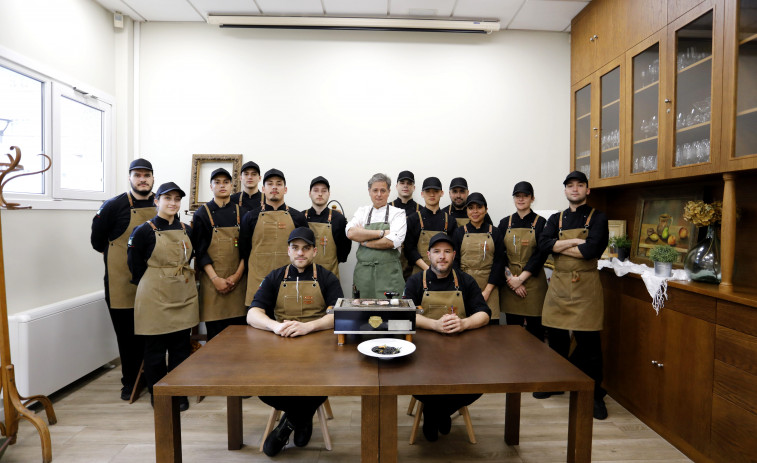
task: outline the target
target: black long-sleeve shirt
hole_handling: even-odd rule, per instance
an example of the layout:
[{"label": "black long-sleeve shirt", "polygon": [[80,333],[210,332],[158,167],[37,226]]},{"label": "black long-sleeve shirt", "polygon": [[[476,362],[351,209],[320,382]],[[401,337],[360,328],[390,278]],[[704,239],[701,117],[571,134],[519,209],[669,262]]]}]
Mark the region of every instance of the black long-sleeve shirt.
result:
[{"label": "black long-sleeve shirt", "polygon": [[[130,237],[127,252],[127,260],[129,268],[132,274],[132,283],[137,285],[147,269],[147,263],[151,256],[156,244],[155,232],[149,224],[145,223],[135,228]],[[171,224],[166,220],[156,215],[150,220],[156,227],[159,231],[178,230],[182,230],[182,224],[177,218]],[[192,226],[185,224],[186,232],[191,242],[192,234]],[[191,255],[187,257],[190,262],[194,254],[194,248]]]},{"label": "black long-sleeve shirt", "polygon": [[[192,225],[193,229],[192,238],[192,242],[195,252],[197,269],[202,270],[206,264],[213,264],[213,260],[207,253],[211,243],[213,235],[213,228],[204,205],[198,208],[193,217]],[[224,207],[219,207],[216,201],[212,200],[205,204],[211,212],[213,223],[218,227],[236,227],[238,223],[237,216],[237,207],[238,203],[232,202],[227,203]],[[241,223],[242,207],[239,207],[239,223]]]},{"label": "black long-sleeve shirt", "polygon": [[495,246],[492,266],[488,280],[488,283],[496,286],[500,286],[505,283],[504,273],[504,269],[507,265],[507,257],[504,248],[503,238],[498,228],[493,225],[488,213],[480,228],[476,228],[469,222],[466,226],[457,227],[453,235],[453,240],[455,243],[456,255],[454,264],[456,269],[460,269],[461,255],[461,246],[467,229],[467,233],[473,234],[478,233],[488,233],[490,224],[492,227],[492,239]]},{"label": "black long-sleeve shirt", "polygon": [[447,215],[447,225],[445,230],[445,215],[446,211],[439,209],[435,212],[425,207],[421,207],[419,212],[412,212],[407,215],[407,231],[404,243],[404,252],[409,263],[413,264],[419,259],[423,258],[417,249],[419,239],[421,232],[421,222],[418,215],[420,213],[423,220],[423,229],[429,231],[443,231],[451,237],[457,227],[457,223],[454,217]]},{"label": "black long-sleeve shirt", "polygon": [[[473,277],[462,271],[455,269],[458,279],[459,288],[462,293],[465,306],[466,316],[470,316],[478,312],[486,312],[491,318],[491,311],[483,297],[481,290]],[[416,306],[422,305],[423,293],[424,293],[422,280],[423,272],[418,272],[409,277],[406,283],[404,296],[411,299]],[[440,279],[432,270],[426,271],[427,283],[429,291],[452,291],[455,289],[454,284],[454,279],[451,272],[447,277]]]},{"label": "black long-sleeve shirt", "polygon": [[[239,245],[240,257],[247,262],[252,249],[252,240],[255,228],[257,224],[258,218],[261,211],[265,211],[286,210],[286,204],[284,202],[279,208],[275,208],[269,204],[265,204],[263,209],[259,208],[255,209],[244,214],[242,221],[240,232]],[[290,207],[288,211],[293,221],[295,228],[300,227],[307,227],[307,221],[302,213]]]},{"label": "black long-sleeve shirt", "polygon": [[[534,238],[536,241],[536,247],[523,269],[523,271],[527,271],[534,275],[540,271],[549,255],[549,253],[543,253],[539,247],[539,238],[542,234],[547,221],[544,217],[539,217],[534,228]],[[522,219],[518,213],[512,214],[512,229],[523,228],[530,229],[536,217],[535,211],[531,211]],[[502,236],[506,237],[510,215],[500,221],[498,228]]]},{"label": "black long-sleeve shirt", "polygon": [[230,196],[230,202],[237,204],[241,203],[240,202],[240,196],[242,200],[241,205],[243,209],[242,214],[243,215],[247,212],[251,211],[260,207],[261,199],[262,196],[260,191],[252,195],[250,195],[243,191],[240,192],[235,193]]},{"label": "black long-sleeve shirt", "polygon": [[403,203],[401,199],[398,197],[389,203],[390,204],[395,207],[403,209],[406,213],[406,215],[411,215],[409,214],[414,213],[420,209],[420,205],[415,201],[411,198],[407,203]]},{"label": "black long-sleeve shirt", "polygon": [[461,209],[457,209],[451,204],[441,209],[446,212],[456,219],[466,219],[468,218],[467,214],[467,210],[466,206]]},{"label": "black long-sleeve shirt", "polygon": [[[588,235],[584,244],[576,247],[585,259],[589,259],[600,258],[607,246],[609,238],[608,221],[607,217],[603,212],[595,210],[590,221]],[[555,243],[559,238],[559,218],[560,214],[559,212],[552,215],[548,220],[539,240],[539,248],[547,255],[551,253]],[[571,212],[570,208],[566,209],[563,214],[563,230],[567,230],[580,228],[584,228],[588,216],[592,210],[591,206],[585,204],[578,207],[575,212]]]},{"label": "black long-sleeve shirt", "polygon": [[127,194],[131,196],[135,208],[155,207],[153,194],[146,200],[137,199],[130,193],[123,193],[104,202],[93,219],[91,230],[91,242],[93,249],[106,254],[109,247],[109,242],[115,240],[126,231],[130,221],[130,208]]},{"label": "black long-sleeve shirt", "polygon": [[[313,276],[312,265],[308,265],[301,274],[298,272],[297,268],[290,264],[272,271],[264,278],[260,286],[256,292],[250,307],[258,307],[265,310],[266,314],[271,318],[275,320],[274,311],[281,283],[284,279],[285,270],[289,267],[289,273],[286,281],[313,281]],[[326,307],[332,306],[336,303],[337,299],[343,297],[343,292],[338,278],[331,272],[317,264],[317,279]]]},{"label": "black long-sleeve shirt", "polygon": [[[336,247],[338,262],[345,263],[351,251],[352,241],[346,235],[345,229],[347,224],[347,221],[343,214],[335,210],[331,210],[331,228],[333,237]],[[329,208],[325,208],[320,215],[316,213],[315,209],[311,207],[307,210],[306,221],[316,223],[328,223],[329,212]]]}]

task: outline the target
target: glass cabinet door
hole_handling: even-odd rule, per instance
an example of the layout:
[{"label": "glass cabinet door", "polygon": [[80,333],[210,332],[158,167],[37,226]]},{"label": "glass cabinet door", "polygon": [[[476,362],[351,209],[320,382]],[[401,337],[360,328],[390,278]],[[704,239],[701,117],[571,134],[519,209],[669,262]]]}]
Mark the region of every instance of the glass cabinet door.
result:
[{"label": "glass cabinet door", "polygon": [[631,173],[640,173],[658,170],[659,123],[660,67],[660,46],[658,42],[632,58],[633,88],[632,109],[632,138]]},{"label": "glass cabinet door", "polygon": [[713,37],[713,12],[710,11],[676,31],[675,40],[676,72],[675,107],[675,137],[673,166],[677,167],[711,162],[711,114],[712,96],[711,92],[713,69],[712,63]]},{"label": "glass cabinet door", "polygon": [[591,83],[575,92],[575,99],[574,103],[575,113],[575,143],[574,147],[575,165],[575,169],[584,173],[590,179],[590,172],[591,144],[592,137],[591,116]]},{"label": "glass cabinet door", "polygon": [[733,154],[734,158],[757,154],[757,102],[757,0],[741,0],[739,4],[738,17],[738,34],[737,71],[735,145]]},{"label": "glass cabinet door", "polygon": [[601,102],[600,121],[601,136],[600,141],[600,178],[618,177],[620,173],[620,104],[621,76],[620,65],[609,72],[601,76],[600,81]]}]

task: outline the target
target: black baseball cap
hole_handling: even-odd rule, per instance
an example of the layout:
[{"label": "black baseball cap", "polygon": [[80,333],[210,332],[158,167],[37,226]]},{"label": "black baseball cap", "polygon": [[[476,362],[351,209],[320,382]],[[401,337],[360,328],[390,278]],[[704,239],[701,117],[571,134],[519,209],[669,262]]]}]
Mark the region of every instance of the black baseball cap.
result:
[{"label": "black baseball cap", "polygon": [[451,182],[450,183],[450,190],[454,188],[463,188],[467,190],[468,189],[468,185],[466,179],[461,177],[456,177],[458,178],[453,178]]},{"label": "black baseball cap", "polygon": [[232,177],[231,174],[224,168],[219,168],[214,170],[211,174],[210,179],[211,181],[216,177],[220,175],[224,175],[230,179],[231,181]]},{"label": "black baseball cap", "polygon": [[533,186],[529,182],[525,181],[522,181],[517,183],[514,187],[512,195],[514,196],[518,193],[524,193],[533,196],[534,194]]},{"label": "black baseball cap", "polygon": [[270,177],[280,177],[286,184],[286,180],[284,175],[282,171],[279,170],[274,168],[275,169],[271,169],[266,172],[263,178],[263,182],[265,183]]},{"label": "black baseball cap", "polygon": [[398,176],[397,182],[399,182],[403,180],[409,180],[415,183],[414,175],[412,172],[405,170],[406,171],[401,171]]},{"label": "black baseball cap", "polygon": [[152,164],[148,161],[142,158],[137,158],[139,159],[136,159],[130,163],[129,172],[136,169],[143,169],[148,170],[152,172],[153,170]]},{"label": "black baseball cap", "polygon": [[450,236],[443,232],[439,232],[432,237],[429,242],[429,250],[436,244],[440,242],[446,242],[450,244],[454,249],[455,244]]},{"label": "black baseball cap", "polygon": [[301,239],[311,245],[315,245],[315,236],[313,231],[308,227],[298,227],[293,230],[290,234],[288,239],[288,243],[290,243],[296,239]]},{"label": "black baseball cap", "polygon": [[566,186],[569,181],[574,180],[574,179],[586,184],[588,187],[588,179],[584,173],[580,171],[576,170],[576,171],[571,172],[565,179],[563,183]]},{"label": "black baseball cap", "polygon": [[257,163],[256,163],[252,161],[248,161],[242,165],[240,172],[243,172],[248,169],[254,169],[259,175],[260,173],[260,169]]},{"label": "black baseball cap", "polygon": [[442,184],[440,180],[436,177],[427,177],[423,182],[422,187],[422,191],[424,191],[430,189],[442,190]]},{"label": "black baseball cap", "polygon": [[185,192],[174,182],[168,182],[161,185],[160,186],[157,191],[156,196],[159,196],[172,191],[178,191],[181,197],[186,196]]},{"label": "black baseball cap", "polygon": [[472,193],[467,197],[466,206],[472,203],[475,203],[481,205],[488,208],[486,200],[482,194],[477,192],[473,192],[475,193]]},{"label": "black baseball cap", "polygon": [[310,182],[310,189],[312,189],[314,185],[321,183],[326,185],[327,189],[331,190],[330,189],[330,184],[326,178],[322,176],[319,176],[315,178]]}]

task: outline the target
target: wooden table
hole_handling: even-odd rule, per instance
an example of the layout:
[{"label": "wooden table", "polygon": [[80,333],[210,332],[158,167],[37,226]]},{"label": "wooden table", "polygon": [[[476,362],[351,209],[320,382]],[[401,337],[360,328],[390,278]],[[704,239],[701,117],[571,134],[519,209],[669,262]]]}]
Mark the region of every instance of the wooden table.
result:
[{"label": "wooden table", "polygon": [[431,332],[417,332],[414,340],[418,348],[412,355],[400,359],[380,360],[359,355],[354,342],[338,347],[333,333],[325,332],[289,339],[249,327],[232,325],[154,386],[155,404],[156,454],[158,462],[181,462],[180,422],[177,396],[185,395],[226,396],[228,411],[228,448],[232,450],[242,448],[242,396],[293,395],[361,396],[361,462],[397,462],[397,395],[467,393],[506,393],[505,442],[511,446],[519,443],[520,392],[564,390],[571,391],[570,401],[567,462],[590,462],[592,425],[593,381],[520,327],[491,326],[458,335],[446,336]]}]

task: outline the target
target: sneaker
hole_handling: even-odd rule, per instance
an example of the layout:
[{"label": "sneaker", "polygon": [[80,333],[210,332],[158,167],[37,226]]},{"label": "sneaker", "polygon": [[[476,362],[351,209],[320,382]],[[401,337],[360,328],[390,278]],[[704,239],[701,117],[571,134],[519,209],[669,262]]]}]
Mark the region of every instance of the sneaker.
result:
[{"label": "sneaker", "polygon": [[266,438],[263,447],[263,451],[267,456],[272,457],[278,454],[288,442],[290,435],[294,429],[293,425],[290,423],[285,414],[281,419],[279,423]]},{"label": "sneaker", "polygon": [[121,390],[121,394],[120,396],[121,400],[128,401],[132,398],[131,397],[133,387],[131,386],[123,386]]},{"label": "sneaker", "polygon": [[608,412],[605,404],[603,399],[594,399],[593,418],[600,420],[605,420],[608,416]]},{"label": "sneaker", "polygon": [[309,422],[302,426],[295,426],[294,429],[294,439],[293,439],[295,446],[300,447],[306,446],[311,438],[313,429],[312,418]]},{"label": "sneaker", "polygon": [[189,409],[189,402],[187,396],[182,396],[184,397],[180,397],[179,406],[179,412],[183,412]]},{"label": "sneaker", "polygon": [[438,440],[439,423],[435,417],[429,415],[425,409],[423,412],[424,417],[423,428],[422,426],[424,436],[428,442],[434,442]]},{"label": "sneaker", "polygon": [[438,427],[439,433],[443,434],[441,435],[446,435],[450,433],[451,429],[451,416],[447,415],[441,416],[438,422]]},{"label": "sneaker", "polygon": [[532,393],[532,396],[537,399],[545,399],[550,397],[554,395],[560,395],[564,394],[564,391],[551,391],[549,392],[536,392]]}]

